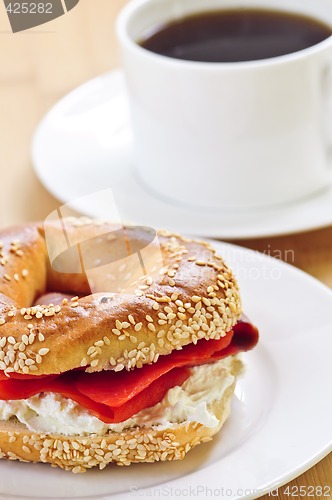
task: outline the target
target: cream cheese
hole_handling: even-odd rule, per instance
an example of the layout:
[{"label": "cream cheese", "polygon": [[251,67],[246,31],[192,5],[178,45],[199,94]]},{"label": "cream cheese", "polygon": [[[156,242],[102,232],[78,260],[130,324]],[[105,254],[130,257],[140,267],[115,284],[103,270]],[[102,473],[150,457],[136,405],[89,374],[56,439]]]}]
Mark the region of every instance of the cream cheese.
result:
[{"label": "cream cheese", "polygon": [[106,424],[91,414],[74,401],[53,393],[42,393],[25,400],[0,401],[0,420],[6,421],[14,417],[27,426],[30,431],[41,433],[52,433],[68,435],[103,434],[109,431],[120,432],[125,429],[138,426],[143,427],[160,426],[167,428],[184,421],[197,422],[212,428],[217,426],[219,422],[210,409],[211,403],[222,398],[224,392],[234,381],[234,377],[231,372],[232,357],[228,357],[212,364],[199,366],[191,368],[191,375],[182,385],[171,388],[160,402],[154,406],[145,409],[123,422],[115,424]]}]

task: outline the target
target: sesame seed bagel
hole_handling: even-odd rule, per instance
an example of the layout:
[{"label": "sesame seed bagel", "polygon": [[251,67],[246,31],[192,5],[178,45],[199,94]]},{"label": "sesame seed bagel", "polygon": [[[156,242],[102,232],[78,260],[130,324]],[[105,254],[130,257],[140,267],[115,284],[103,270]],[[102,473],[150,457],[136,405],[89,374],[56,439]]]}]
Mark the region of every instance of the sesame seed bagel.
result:
[{"label": "sesame seed bagel", "polygon": [[[57,374],[81,367],[89,371],[134,369],[157,361],[159,357],[201,339],[219,339],[234,326],[241,316],[241,307],[238,286],[231,271],[208,243],[188,239],[160,230],[154,235],[144,228],[118,227],[108,223],[84,218],[68,218],[41,224],[30,224],[1,231],[0,238],[0,370],[8,374],[12,372],[33,375]],[[55,300],[50,304],[45,293],[60,292],[60,304]]]},{"label": "sesame seed bagel", "polygon": [[[0,421],[0,458],[30,462],[41,462],[56,465],[66,470],[71,470],[75,473],[81,473],[90,468],[97,466],[101,469],[105,468],[108,463],[115,463],[121,466],[133,463],[176,460],[183,459],[187,452],[199,444],[209,441],[220,429],[228,417],[230,412],[231,400],[234,392],[237,376],[243,369],[242,362],[234,356],[230,362],[229,372],[234,378],[233,383],[223,392],[222,397],[209,403],[209,412],[217,418],[218,424],[214,427],[207,427],[201,423],[185,421],[173,424],[167,429],[163,426],[135,427],[126,429],[121,432],[110,431],[103,435],[68,436],[57,434],[43,434],[29,431],[25,425],[16,421]],[[217,380],[211,380],[211,385],[215,384]]]}]

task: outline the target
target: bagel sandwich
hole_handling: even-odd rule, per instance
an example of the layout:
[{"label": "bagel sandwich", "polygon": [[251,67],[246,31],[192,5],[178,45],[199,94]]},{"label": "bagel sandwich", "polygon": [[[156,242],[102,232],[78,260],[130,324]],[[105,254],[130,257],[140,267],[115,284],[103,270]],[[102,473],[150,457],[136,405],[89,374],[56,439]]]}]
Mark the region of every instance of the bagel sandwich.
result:
[{"label": "bagel sandwich", "polygon": [[151,462],[182,459],[190,449],[211,439],[220,429],[228,417],[237,377],[244,370],[240,353],[252,349],[258,341],[258,331],[243,315],[238,285],[232,272],[210,244],[186,238],[161,230],[154,234],[144,228],[118,227],[103,221],[84,218],[68,218],[49,222],[48,226],[36,223],[0,231],[0,458],[32,462],[45,462],[79,474],[97,465],[101,470],[112,462],[122,466],[137,462]]}]

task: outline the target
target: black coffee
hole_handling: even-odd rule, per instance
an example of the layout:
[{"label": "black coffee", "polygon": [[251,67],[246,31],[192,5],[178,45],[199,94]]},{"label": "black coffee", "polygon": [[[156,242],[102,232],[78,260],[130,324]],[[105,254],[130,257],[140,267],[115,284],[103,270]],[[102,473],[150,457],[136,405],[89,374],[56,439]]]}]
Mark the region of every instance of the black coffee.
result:
[{"label": "black coffee", "polygon": [[332,28],[320,21],[306,16],[278,11],[239,8],[237,9],[205,12],[193,15],[162,25],[156,26],[144,39],[139,42],[143,47],[153,52],[173,58],[195,61],[216,62],[230,62],[249,61],[270,58],[296,52],[314,45],[328,38],[332,33]]}]

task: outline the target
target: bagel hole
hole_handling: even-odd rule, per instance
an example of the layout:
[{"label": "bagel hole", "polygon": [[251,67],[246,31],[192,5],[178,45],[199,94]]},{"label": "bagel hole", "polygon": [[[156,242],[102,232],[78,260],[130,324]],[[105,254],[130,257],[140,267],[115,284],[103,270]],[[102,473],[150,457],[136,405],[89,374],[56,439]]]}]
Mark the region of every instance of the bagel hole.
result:
[{"label": "bagel hole", "polygon": [[47,243],[49,254],[54,258],[49,258],[46,287],[45,293],[38,294],[34,301],[34,305],[62,304],[64,298],[70,300],[76,296],[80,299],[90,295],[103,293],[108,294],[116,293],[129,294],[137,294],[137,290],[148,288],[147,277],[159,276],[159,271],[163,266],[163,260],[158,237],[155,231],[149,228],[133,226],[96,235],[78,242],[73,239],[69,243],[75,242],[74,246],[70,246],[59,252],[59,226],[54,233],[54,241],[52,233]]}]

